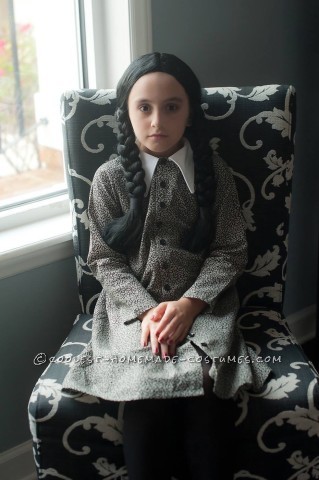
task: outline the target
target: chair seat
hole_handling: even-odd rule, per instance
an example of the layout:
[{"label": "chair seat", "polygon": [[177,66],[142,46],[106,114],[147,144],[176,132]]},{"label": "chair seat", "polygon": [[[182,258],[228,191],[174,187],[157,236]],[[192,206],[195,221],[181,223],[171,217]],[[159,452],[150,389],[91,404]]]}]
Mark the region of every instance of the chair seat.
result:
[{"label": "chair seat", "polygon": [[[257,394],[247,391],[240,392],[235,400],[237,413],[235,429],[230,435],[235,437],[236,451],[231,452],[237,479],[259,478],[272,480],[293,478],[294,472],[310,472],[319,461],[318,418],[319,393],[317,373],[306,357],[302,349],[291,335],[285,320],[276,311],[250,307],[239,310],[238,321],[246,341],[273,369],[273,376],[269,379],[262,392]],[[68,363],[74,356],[79,355],[91,338],[92,316],[81,313],[76,319],[69,335],[36,384],[31,397],[29,407],[30,423],[33,436],[35,456],[41,466],[38,470],[39,478],[57,478],[48,476],[40,477],[55,467],[57,456],[62,469],[57,473],[68,479],[77,480],[118,478],[127,479],[122,447],[122,423],[124,403],[112,402],[78,392],[62,391],[61,385],[68,370]]]},{"label": "chair seat", "polygon": [[314,366],[307,358],[302,348],[293,336],[285,319],[275,310],[244,308],[239,313],[238,320],[247,345],[252,346],[272,369],[273,373],[260,393],[256,394],[246,391],[241,392],[236,399],[238,414],[236,429],[239,449],[236,455],[236,479],[256,478],[261,479],[297,479],[316,478],[314,473],[319,466],[318,414],[319,397],[318,374]]}]

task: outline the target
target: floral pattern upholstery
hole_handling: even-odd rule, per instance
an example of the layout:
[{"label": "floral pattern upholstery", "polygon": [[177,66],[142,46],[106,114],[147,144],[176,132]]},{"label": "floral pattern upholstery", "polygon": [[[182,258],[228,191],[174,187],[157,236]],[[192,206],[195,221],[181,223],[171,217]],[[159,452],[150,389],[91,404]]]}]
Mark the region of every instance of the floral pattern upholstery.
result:
[{"label": "floral pattern upholstery", "polygon": [[[286,275],[289,213],[290,209],[295,127],[295,93],[293,87],[282,84],[239,88],[203,88],[203,107],[211,128],[211,147],[231,166],[236,182],[243,213],[246,221],[249,250],[249,258],[246,270],[238,284],[241,302],[238,321],[246,342],[273,370],[273,375],[259,394],[243,390],[235,400],[237,416],[230,438],[229,456],[234,466],[234,479],[279,480],[319,479],[319,402],[318,375],[291,333],[282,312]],[[35,460],[39,479],[90,480],[128,479],[122,448],[123,402],[118,404],[80,393],[70,393],[60,388],[72,357],[78,355],[90,339],[93,309],[101,287],[92,275],[86,263],[89,241],[87,202],[92,178],[99,165],[116,155],[115,91],[111,90],[81,90],[65,92],[61,101],[66,167],[73,218],[73,237],[80,299],[83,311],[76,319],[69,335],[35,386],[30,399],[29,408],[30,427],[33,438]],[[182,480],[177,473],[171,478]]]}]

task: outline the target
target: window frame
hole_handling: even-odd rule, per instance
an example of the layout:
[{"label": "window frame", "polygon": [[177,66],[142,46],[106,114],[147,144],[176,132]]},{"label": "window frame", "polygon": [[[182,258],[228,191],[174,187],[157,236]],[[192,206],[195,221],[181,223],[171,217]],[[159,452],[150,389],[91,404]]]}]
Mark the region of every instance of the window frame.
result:
[{"label": "window frame", "polygon": [[[69,210],[69,202],[66,189],[60,194],[37,200],[4,210],[0,212],[0,259],[0,279],[19,273],[71,256],[73,251],[71,234],[72,222]],[[77,14],[85,12],[85,21],[78,19],[78,35],[81,35],[81,29],[85,28],[86,38],[79,43],[79,54],[83,62],[81,88],[106,88],[105,79],[98,70],[98,63],[106,60],[103,56],[105,45],[100,45],[100,48],[94,48],[94,40],[89,32],[93,30],[95,36],[106,43],[110,40],[105,34],[102,22],[94,22],[94,18],[99,18],[99,13],[105,0],[75,0]],[[120,0],[126,2],[129,27],[129,53],[130,61],[140,55],[152,51],[152,29],[151,0]],[[57,230],[53,237],[49,232],[47,237],[33,243],[27,243],[27,235],[30,228],[40,232],[51,218]],[[94,49],[94,55],[89,56],[95,60],[90,63],[83,49],[86,42],[89,49]],[[11,248],[7,245],[13,235],[21,238],[21,243]],[[116,57],[109,59],[112,65],[116,63]],[[66,218],[70,219],[67,227]]]}]

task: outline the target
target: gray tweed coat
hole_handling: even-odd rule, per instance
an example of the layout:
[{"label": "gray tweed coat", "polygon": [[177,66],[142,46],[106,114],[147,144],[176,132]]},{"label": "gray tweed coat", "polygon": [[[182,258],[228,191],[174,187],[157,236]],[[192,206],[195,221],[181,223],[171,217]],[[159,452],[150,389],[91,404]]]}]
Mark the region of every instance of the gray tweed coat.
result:
[{"label": "gray tweed coat", "polygon": [[[217,180],[216,203],[217,220],[215,240],[207,257],[186,251],[180,247],[181,234],[192,225],[198,214],[198,208],[195,195],[190,192],[177,165],[169,160],[160,160],[156,167],[148,196],[144,199],[145,223],[140,247],[127,256],[114,252],[102,239],[105,226],[109,220],[121,216],[129,207],[129,198],[126,192],[123,172],[119,159],[112,160],[102,165],[95,174],[90,195],[89,206],[91,241],[88,263],[92,271],[103,287],[94,312],[92,339],[85,350],[71,366],[62,386],[110,400],[117,401],[151,398],[167,398],[203,395],[203,374],[201,360],[193,345],[200,347],[213,361],[209,374],[213,381],[213,390],[221,398],[231,398],[243,387],[259,390],[270,373],[268,365],[256,361],[256,355],[245,343],[235,321],[238,305],[235,283],[246,264],[246,245],[245,230],[232,173],[221,159],[215,157],[214,162]],[[137,318],[141,313],[163,301],[175,300],[183,296],[198,298],[208,303],[208,307],[196,318],[188,335],[177,349],[177,356],[168,361],[152,355],[150,346],[140,347],[141,323]]]}]

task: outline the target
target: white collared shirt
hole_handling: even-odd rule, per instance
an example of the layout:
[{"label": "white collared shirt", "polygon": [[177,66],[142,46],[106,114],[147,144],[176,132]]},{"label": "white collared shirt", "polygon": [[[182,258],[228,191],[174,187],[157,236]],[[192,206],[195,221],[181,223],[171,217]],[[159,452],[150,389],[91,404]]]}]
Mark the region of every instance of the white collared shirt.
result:
[{"label": "white collared shirt", "polygon": [[[193,152],[189,142],[185,137],[184,139],[184,146],[179,150],[169,157],[167,158],[172,161],[178,166],[189,189],[192,194],[195,190],[194,183],[194,169]],[[148,194],[150,187],[153,175],[159,158],[142,151],[140,151],[140,156],[143,168],[145,172],[145,178],[146,188],[145,197]]]}]

